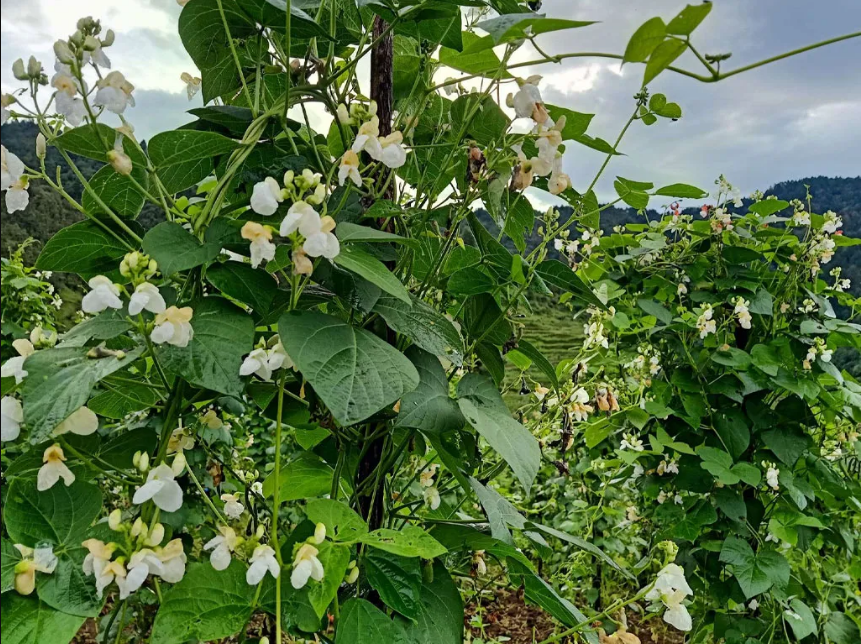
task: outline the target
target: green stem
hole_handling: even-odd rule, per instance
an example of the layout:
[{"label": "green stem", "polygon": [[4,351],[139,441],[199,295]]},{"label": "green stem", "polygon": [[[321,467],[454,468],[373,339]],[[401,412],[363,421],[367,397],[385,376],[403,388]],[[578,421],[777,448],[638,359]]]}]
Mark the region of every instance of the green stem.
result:
[{"label": "green stem", "polygon": [[[283,562],[279,542],[278,530],[279,526],[279,515],[281,500],[280,476],[281,472],[281,452],[283,421],[284,391],[284,377],[282,376],[279,385],[277,408],[276,428],[274,445],[275,453],[273,477],[274,481],[272,523],[270,539],[277,561],[281,566],[283,575]],[[281,583],[280,577],[276,582],[276,642],[282,642]]]},{"label": "green stem", "polygon": [[232,38],[224,9],[222,0],[217,0],[218,9],[221,17],[225,32],[234,62],[241,81],[244,93],[249,106],[252,110],[252,114],[256,118],[257,114],[255,108],[255,104],[249,91],[238,55]]}]

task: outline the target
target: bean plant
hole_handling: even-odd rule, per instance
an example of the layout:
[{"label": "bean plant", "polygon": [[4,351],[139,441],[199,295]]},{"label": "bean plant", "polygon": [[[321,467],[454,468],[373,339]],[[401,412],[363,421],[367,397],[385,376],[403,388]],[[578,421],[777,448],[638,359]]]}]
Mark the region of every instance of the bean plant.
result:
[{"label": "bean plant", "polygon": [[[116,35],[89,16],[55,46],[53,72],[33,57],[12,66],[22,89],[3,97],[3,117],[36,123],[38,168],[29,168],[3,147],[3,188],[9,213],[27,208],[29,181],[45,181],[86,218],[48,240],[35,268],[77,274],[87,282],[80,323],[60,336],[46,331],[19,338],[2,370],[4,455],[2,633],[11,642],[68,643],[90,617],[102,641],[166,644],[214,640],[445,643],[463,642],[464,608],[459,585],[513,586],[558,621],[558,632],[544,641],[631,642],[625,610],[640,610],[699,641],[768,642],[815,637],[842,644],[858,641],[858,482],[850,477],[861,412],[861,386],[830,362],[837,346],[859,346],[859,325],[835,316],[831,302],[857,309],[839,276],[822,274],[838,247],[857,243],[841,235],[838,213],[814,214],[812,204],[758,198],[746,209],[723,178],[714,202],[692,218],[676,200],[704,201],[709,192],[681,182],[657,188],[645,178],[615,180],[616,200],[644,212],[650,203],[667,206],[666,217],[602,235],[596,188],[633,127],[672,128],[683,107],[648,87],[663,73],[709,83],[857,35],[851,33],[726,72],[728,53],[701,53],[692,42],[713,4],[689,5],[668,20],[653,17],[636,30],[623,53],[545,54],[540,36],[599,26],[540,15],[540,1],[497,0],[180,0],[179,37],[200,73],[181,76],[189,97],[204,97],[188,125],[141,142],[135,134],[135,87],[107,56]],[[644,75],[631,114],[612,143],[588,132],[592,116],[543,101],[540,76],[516,74],[585,55],[612,59]],[[535,298],[556,297],[585,323],[585,343],[555,367],[522,332],[519,320]],[[612,580],[614,599],[595,604],[544,579],[534,556],[555,548],[572,548],[600,582]],[[529,504],[580,476],[587,520],[568,531],[549,525]],[[650,527],[640,540],[637,560],[603,546],[598,521],[621,498],[632,505],[626,520]],[[516,420],[501,396],[507,364],[523,370],[527,403]],[[85,188],[77,202],[45,159],[53,146]],[[589,148],[600,160],[594,177],[568,177],[562,160]],[[537,216],[525,191],[547,192],[574,210],[564,222],[554,208]],[[145,231],[135,219],[147,202],[163,210],[165,221]],[[104,163],[87,181],[72,154]],[[475,214],[481,204],[499,226],[494,235]],[[537,224],[541,241],[527,250],[526,237]],[[698,71],[676,64],[686,51]]]}]

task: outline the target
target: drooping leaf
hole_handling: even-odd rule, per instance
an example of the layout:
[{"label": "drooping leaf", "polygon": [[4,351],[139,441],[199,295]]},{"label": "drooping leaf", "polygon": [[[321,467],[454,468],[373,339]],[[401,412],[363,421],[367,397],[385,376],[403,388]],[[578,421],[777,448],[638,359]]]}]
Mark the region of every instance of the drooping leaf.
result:
[{"label": "drooping leaf", "polygon": [[503,15],[480,22],[476,26],[490,34],[496,45],[524,38],[527,34],[536,35],[556,31],[588,26],[596,23],[589,21],[578,21],[544,17],[543,15],[531,13],[514,13]]},{"label": "drooping leaf", "polygon": [[89,221],[83,221],[60,230],[47,241],[36,262],[36,268],[43,271],[72,272],[87,278],[100,274],[108,274],[118,269],[123,256],[133,248],[131,242],[123,243],[123,235],[118,238],[99,226]]},{"label": "drooping leaf", "polygon": [[420,381],[415,391],[408,393],[402,398],[397,423],[399,427],[418,429],[427,435],[441,435],[448,431],[462,428],[465,422],[456,402],[449,395],[449,384],[444,370],[436,357],[416,347],[411,347],[406,354],[413,363],[419,375]]},{"label": "drooping leaf", "polygon": [[434,563],[432,581],[425,580],[422,586],[420,597],[421,606],[415,623],[400,617],[396,618],[396,623],[400,623],[402,630],[402,644],[461,644],[463,640],[463,628],[464,608],[460,593],[457,587],[443,563],[438,561]]},{"label": "drooping leaf", "polygon": [[410,338],[417,346],[434,355],[446,359],[459,366],[463,358],[463,341],[458,331],[448,319],[424,302],[414,297],[408,302],[389,296],[382,296],[374,306],[374,311],[380,314],[389,326],[397,332]]},{"label": "drooping leaf", "polygon": [[385,604],[402,615],[412,620],[417,619],[421,606],[422,573],[420,560],[416,558],[399,556],[370,547],[367,551],[363,560],[365,573],[369,583],[378,593]]}]

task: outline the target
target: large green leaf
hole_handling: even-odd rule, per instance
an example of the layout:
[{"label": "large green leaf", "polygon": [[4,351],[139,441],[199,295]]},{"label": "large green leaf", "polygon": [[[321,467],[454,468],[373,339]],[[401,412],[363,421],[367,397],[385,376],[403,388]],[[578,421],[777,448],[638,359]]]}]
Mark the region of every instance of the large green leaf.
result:
[{"label": "large green leaf", "polygon": [[429,534],[422,529],[412,524],[408,524],[400,530],[382,528],[364,535],[360,538],[360,542],[392,554],[404,557],[419,557],[423,559],[433,559],[446,553],[447,549],[437,541]]},{"label": "large green leaf", "polygon": [[79,548],[84,534],[101,511],[102,495],[98,488],[91,484],[77,480],[68,487],[59,482],[44,492],[37,491],[35,482],[18,479],[10,484],[4,507],[4,517],[8,533],[13,542],[32,547],[46,541],[57,547]]},{"label": "large green leaf", "polygon": [[728,450],[734,459],[738,460],[747,449],[750,443],[750,431],[745,416],[742,411],[736,408],[730,408],[719,412],[714,418],[715,429],[723,444]]},{"label": "large green leaf", "polygon": [[469,482],[470,486],[475,492],[487,516],[493,538],[510,545],[515,544],[509,528],[510,527],[523,530],[526,526],[526,520],[512,503],[493,489],[483,485],[476,479],[470,477]]},{"label": "large green leaf", "polygon": [[451,321],[424,302],[413,296],[411,303],[388,296],[382,296],[374,306],[374,311],[380,314],[389,326],[397,332],[408,337],[419,347],[436,356],[444,358],[457,365],[462,364],[463,354],[463,340]]},{"label": "large green leaf", "polygon": [[86,212],[92,215],[106,214],[105,210],[98,203],[92,193],[96,193],[100,199],[104,203],[114,212],[122,217],[133,218],[139,214],[146,200],[144,193],[135,185],[132,179],[144,188],[148,188],[148,178],[146,165],[133,165],[132,173],[128,176],[116,172],[112,166],[108,165],[98,170],[89,180],[91,190],[84,189],[81,203]]},{"label": "large green leaf", "polygon": [[419,374],[420,382],[415,391],[408,393],[402,398],[396,426],[417,429],[428,435],[440,435],[449,430],[462,428],[465,422],[456,402],[449,395],[449,383],[444,370],[436,357],[416,347],[411,347],[406,354],[415,366]]},{"label": "large green leaf", "polygon": [[666,33],[683,36],[689,36],[705,19],[709,14],[713,5],[709,2],[704,2],[697,5],[688,5],[670,21],[666,28]]},{"label": "large green leaf", "polygon": [[103,378],[131,364],[140,355],[140,348],[127,353],[122,357],[88,358],[89,349],[73,347],[38,351],[26,359],[25,368],[29,374],[22,386],[23,405],[25,421],[30,431],[30,441],[35,444],[43,440],[68,416],[86,403],[93,387]]},{"label": "large green leaf", "polygon": [[372,255],[362,250],[345,245],[333,261],[340,266],[357,274],[377,286],[385,292],[390,294],[407,304],[411,304],[410,295],[402,283],[382,262]]},{"label": "large green leaf", "polygon": [[179,271],[184,271],[211,261],[217,257],[221,250],[221,245],[213,242],[201,242],[178,223],[168,222],[162,222],[146,233],[142,243],[143,250],[158,262],[158,266],[163,275],[167,276]]},{"label": "large green leaf", "polygon": [[458,403],[461,411],[466,419],[487,441],[511,467],[515,475],[528,493],[540,467],[541,455],[537,440],[525,427],[511,417],[510,413],[493,382],[476,374],[467,374],[458,384]]},{"label": "large green leaf", "polygon": [[183,348],[163,344],[158,350],[159,357],[164,368],[198,386],[229,395],[241,394],[244,385],[239,375],[239,370],[244,356],[252,350],[254,336],[254,324],[250,316],[225,300],[217,297],[207,297],[191,304],[194,312],[191,324],[195,334],[188,346]]},{"label": "large green leaf", "polygon": [[83,221],[60,230],[47,241],[36,262],[36,268],[45,271],[70,272],[78,273],[86,278],[99,274],[105,274],[118,270],[120,262],[125,254],[129,252],[133,246],[125,244],[115,236],[109,233],[100,226],[89,221]]},{"label": "large green leaf", "polygon": [[327,529],[327,537],[336,541],[354,541],[368,532],[368,527],[364,520],[344,503],[331,499],[315,499],[308,502],[305,509],[307,518],[314,523],[323,523]]},{"label": "large green leaf", "polygon": [[69,547],[58,552],[58,562],[53,574],[42,576],[38,579],[37,589],[40,599],[53,608],[69,614],[84,617],[97,617],[100,613],[105,599],[98,597],[94,578],[85,574],[83,570],[83,562],[88,552],[82,547]]},{"label": "large green leaf", "polygon": [[637,29],[629,41],[625,51],[623,61],[626,62],[645,62],[656,48],[662,43],[666,35],[666,26],[662,19],[656,17],[647,21]]},{"label": "large green leaf", "polygon": [[538,14],[530,13],[513,13],[499,16],[480,22],[476,26],[490,34],[495,44],[499,44],[525,38],[527,34],[533,35],[568,29],[588,26],[595,23],[591,21],[578,21],[554,18],[548,18]]},{"label": "large green leaf", "polygon": [[149,141],[148,152],[162,183],[169,193],[176,193],[191,187],[213,173],[216,158],[237,148],[239,143],[218,133],[185,129],[166,132],[158,134]]},{"label": "large green leaf", "polygon": [[535,269],[536,274],[549,284],[565,290],[586,302],[603,308],[604,304],[600,301],[589,286],[568,266],[558,260],[546,260],[538,265]]},{"label": "large green leaf", "polygon": [[109,309],[98,315],[75,326],[62,336],[61,348],[70,347],[82,347],[92,340],[105,340],[112,339],[130,330],[133,326],[126,318],[125,311]]},{"label": "large green leaf", "polygon": [[417,618],[414,623],[400,616],[395,619],[402,625],[403,637],[399,642],[405,644],[463,644],[464,607],[459,590],[443,563],[438,561],[434,563],[432,580],[424,582],[420,594],[421,607]]},{"label": "large green leaf", "polygon": [[720,555],[720,561],[732,565],[734,575],[747,599],[765,592],[775,585],[784,586],[788,583],[790,575],[790,566],[786,559],[779,553],[774,550],[762,549],[756,554],[746,541],[738,537],[731,536],[724,541]]},{"label": "large green leaf", "polygon": [[650,82],[669,66],[680,56],[684,53],[688,46],[685,41],[674,39],[668,39],[661,43],[652,53],[646,65],[644,76],[643,85],[647,85]]},{"label": "large green leaf", "polygon": [[800,641],[807,637],[818,633],[818,628],[817,621],[809,607],[800,599],[796,597],[792,599],[790,603],[791,611],[784,611],[784,619],[790,626],[797,640]]},{"label": "large green leaf", "polygon": [[[463,52],[444,47],[439,50],[439,61],[444,65],[469,74],[477,74],[492,77],[508,78],[512,75],[502,69],[502,65],[500,59],[492,49],[493,45],[492,41],[489,42],[489,48],[483,46],[481,37],[466,31],[463,35]],[[471,51],[471,47],[476,49]]]},{"label": "large green leaf", "polygon": [[844,612],[830,612],[827,618],[824,629],[825,635],[835,644],[855,644],[861,640],[861,630],[857,624]]},{"label": "large green leaf", "polygon": [[322,618],[326,613],[328,607],[335,597],[339,588],[343,582],[346,571],[351,558],[351,546],[336,544],[330,541],[326,541],[318,546],[318,557],[324,569],[324,578],[321,582],[311,581],[308,586],[308,598],[318,617]]},{"label": "large green leaf", "polygon": [[[91,125],[69,129],[51,143],[66,151],[108,164],[107,152],[114,149],[115,142],[118,135],[115,129],[105,124],[101,123],[95,126]],[[124,146],[124,151],[130,158],[135,166],[146,167],[146,158],[136,146],[129,144]]]},{"label": "large green leaf", "polygon": [[211,266],[206,272],[206,279],[215,287],[224,294],[251,307],[259,315],[266,315],[270,309],[278,288],[276,280],[268,273],[261,269],[254,269],[250,265],[239,262],[229,261],[224,263]]},{"label": "large green leaf", "polygon": [[364,644],[370,641],[379,644],[396,642],[399,631],[398,626],[384,613],[378,608],[366,600],[357,597],[346,602],[342,608],[335,638],[335,644]]},{"label": "large green leaf", "polygon": [[[280,478],[282,502],[322,496],[331,492],[332,480],[335,471],[318,456],[311,452],[301,452],[298,457],[290,462],[282,468]],[[268,497],[273,495],[275,489],[274,472],[269,474],[263,483],[263,494]]]},{"label": "large green leaf", "polygon": [[316,312],[293,312],[283,315],[279,322],[279,332],[283,345],[302,374],[325,403],[337,421],[347,426],[368,418],[416,388],[419,382],[418,372],[405,356],[376,336],[362,329],[356,328],[339,319]]},{"label": "large green leaf", "polygon": [[73,639],[83,623],[85,618],[64,613],[51,608],[34,596],[26,597],[14,592],[10,592],[2,594],[2,640],[4,644],[68,644]]},{"label": "large green leaf", "polygon": [[163,599],[154,623],[150,643],[155,644],[183,644],[191,640],[211,641],[232,636],[243,628],[251,616],[256,588],[245,581],[246,566],[235,559],[226,570],[218,572],[208,563],[191,563],[182,581],[163,592]]},{"label": "large green leaf", "polygon": [[97,415],[116,420],[120,420],[132,412],[148,409],[160,401],[162,397],[158,391],[141,380],[134,381],[130,379],[114,380],[109,376],[100,382],[100,387],[103,391],[89,400],[88,407]]},{"label": "large green leaf", "polygon": [[403,557],[379,550],[371,548],[366,551],[363,563],[368,582],[378,593],[385,604],[402,615],[410,619],[416,619],[419,613],[422,582],[421,560],[411,557]]}]

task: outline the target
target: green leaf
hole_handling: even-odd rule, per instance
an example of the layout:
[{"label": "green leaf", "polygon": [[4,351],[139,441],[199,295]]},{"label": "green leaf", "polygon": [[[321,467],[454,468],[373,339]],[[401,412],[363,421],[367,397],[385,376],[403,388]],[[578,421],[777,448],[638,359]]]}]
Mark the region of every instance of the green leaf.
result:
[{"label": "green leaf", "polygon": [[807,449],[810,443],[810,439],[807,435],[790,430],[786,428],[780,429],[771,429],[762,433],[761,437],[766,446],[784,463],[789,467],[793,467],[800,457]]},{"label": "green leaf", "polygon": [[98,617],[104,604],[104,599],[98,597],[93,577],[85,575],[83,568],[83,562],[88,552],[78,544],[77,548],[71,546],[58,552],[58,563],[53,573],[40,578],[37,591],[41,600],[53,608],[69,614],[84,617]]},{"label": "green leaf", "polygon": [[458,402],[460,409],[467,421],[511,467],[515,475],[528,494],[540,466],[541,454],[537,440],[525,427],[512,418],[494,383],[476,374],[467,374],[458,384]]},{"label": "green leaf", "polygon": [[520,340],[517,345],[517,351],[521,353],[532,361],[536,367],[544,373],[550,381],[551,385],[558,390],[559,386],[558,378],[555,369],[548,359],[532,344],[525,340]]},{"label": "green leaf", "polygon": [[169,193],[176,193],[191,187],[213,174],[216,158],[237,148],[239,144],[233,140],[214,132],[183,129],[156,134],[148,143],[148,153],[162,183]]},{"label": "green leaf", "polygon": [[368,532],[368,527],[364,520],[344,503],[330,499],[315,499],[308,502],[306,506],[306,516],[313,523],[323,523],[327,529],[327,537],[336,541],[356,541],[359,537]]},{"label": "green leaf", "polygon": [[742,370],[748,369],[752,362],[751,356],[743,350],[733,347],[729,347],[724,350],[719,349],[709,356],[713,362],[726,366]]},{"label": "green leaf", "polygon": [[2,570],[2,582],[0,583],[2,594],[14,589],[15,568],[18,562],[22,559],[20,554],[11,541],[4,536],[1,543],[2,551],[2,564],[0,567]]},{"label": "green leaf", "polygon": [[340,243],[397,243],[415,246],[415,240],[369,227],[348,222],[338,223],[335,231]]},{"label": "green leaf", "polygon": [[379,287],[379,288],[409,305],[411,302],[409,293],[401,282],[382,262],[372,255],[357,248],[345,246],[333,261],[338,265],[353,272]]},{"label": "green leaf", "polygon": [[241,630],[251,617],[256,589],[245,581],[246,566],[234,559],[225,571],[215,571],[208,562],[190,564],[182,581],[162,591],[164,599],[156,616],[150,640],[152,644],[182,644],[190,640],[212,641],[232,636]]},{"label": "green leaf", "polygon": [[729,488],[726,487],[715,490],[714,497],[718,508],[729,518],[734,521],[744,521],[747,517],[747,507],[742,496],[737,492]]},{"label": "green leaf", "polygon": [[125,311],[109,309],[90,319],[75,326],[62,336],[62,342],[57,346],[61,348],[74,347],[82,347],[92,340],[108,340],[116,337],[131,329],[133,325],[127,321]]},{"label": "green leaf", "polygon": [[202,243],[193,235],[184,229],[180,224],[171,222],[162,222],[146,233],[142,245],[144,252],[156,260],[160,271],[166,276],[193,268],[213,260],[218,256],[222,245],[210,242]]},{"label": "green leaf", "polygon": [[[282,468],[280,476],[282,502],[297,500],[322,496],[330,493],[334,474],[334,470],[321,458],[312,452],[301,452],[297,457]],[[275,487],[274,471],[266,477],[263,483],[263,494],[267,497],[273,496]]]},{"label": "green leaf", "polygon": [[79,548],[86,532],[101,511],[102,495],[98,488],[91,484],[76,480],[70,487],[58,482],[48,490],[39,493],[34,482],[17,479],[10,484],[4,507],[4,519],[9,536],[12,542],[34,547],[41,542],[51,543],[56,547]]},{"label": "green leaf", "polygon": [[789,203],[790,202],[778,199],[767,199],[751,204],[748,210],[762,217],[767,217],[783,210],[789,207]]},{"label": "green leaf", "polygon": [[412,557],[402,557],[372,548],[367,550],[363,560],[365,573],[370,586],[376,590],[385,604],[402,615],[412,620],[417,619],[421,606],[422,573],[420,560]]},{"label": "green leaf", "polygon": [[265,316],[270,310],[278,287],[276,280],[264,270],[257,270],[246,264],[232,261],[222,263],[211,266],[206,270],[206,279],[223,294],[251,307],[257,315]]},{"label": "green leaf", "polygon": [[84,621],[84,617],[70,615],[53,609],[35,597],[26,597],[14,592],[10,592],[2,594],[2,641],[6,644],[67,644],[73,640]]},{"label": "green leaf", "polygon": [[[529,567],[517,560],[508,557],[509,573],[514,583],[523,584],[526,598],[541,607],[566,626],[587,625],[589,621],[587,617],[568,600],[558,594],[552,586],[540,577]],[[598,644],[599,640],[597,634],[584,629],[581,633],[589,644]]]},{"label": "green leaf", "polygon": [[641,188],[634,185],[638,182],[631,182],[619,177],[614,182],[614,187],[617,193],[626,204],[639,211],[647,208],[649,201],[649,194],[644,191],[652,188],[652,184],[646,184],[648,188]]},{"label": "green leaf", "polygon": [[695,542],[700,535],[704,526],[710,525],[716,522],[718,518],[714,508],[708,500],[704,500],[693,508],[688,509],[682,520],[675,524],[673,528],[673,534],[675,538],[692,542]]},{"label": "green leaf", "polygon": [[86,404],[92,389],[101,379],[131,364],[140,355],[140,349],[133,350],[120,359],[116,357],[88,358],[88,348],[70,347],[38,351],[26,359],[25,368],[29,374],[22,386],[22,393],[25,422],[30,432],[30,441],[35,444],[45,439],[59,424],[80,407]]},{"label": "green leaf", "polygon": [[456,402],[449,397],[449,384],[444,370],[436,357],[416,347],[412,347],[405,353],[415,366],[420,378],[419,384],[415,391],[405,394],[402,400],[396,426],[417,429],[428,435],[441,435],[448,431],[463,428],[465,421]]},{"label": "green leaf", "polygon": [[680,198],[702,199],[708,197],[708,192],[692,185],[676,183],[658,189],[654,194],[657,196],[662,196]]},{"label": "green leaf", "polygon": [[391,329],[410,338],[417,346],[434,355],[448,360],[458,366],[462,364],[464,347],[459,332],[448,319],[420,299],[413,297],[406,303],[392,297],[382,296],[374,306],[373,310],[381,315]]},{"label": "green leaf", "polygon": [[500,348],[508,341],[512,334],[512,327],[494,298],[489,294],[480,294],[467,299],[462,314],[467,337],[472,340],[480,340],[484,344],[493,345]]},{"label": "green leaf", "polygon": [[332,414],[341,424],[348,425],[364,420],[393,403],[418,386],[419,373],[405,356],[376,336],[364,330],[353,327],[337,318],[314,312],[293,312],[283,315],[279,322],[279,331],[283,345],[300,371],[325,403]]},{"label": "green leaf", "polygon": [[708,2],[697,5],[687,5],[667,26],[667,33],[676,35],[689,36],[705,19],[709,14],[713,5]]},{"label": "green leaf", "polygon": [[449,278],[446,290],[450,293],[463,296],[476,295],[484,293],[490,293],[493,289],[495,285],[494,279],[485,270],[472,267],[468,267],[453,273]]},{"label": "green leaf", "polygon": [[319,619],[325,615],[328,607],[336,596],[339,588],[343,582],[351,556],[351,547],[326,541],[318,546],[318,557],[324,569],[324,579],[320,582],[310,581],[308,587],[308,598]]},{"label": "green leaf", "polygon": [[136,451],[147,451],[151,449],[155,440],[153,427],[140,427],[114,436],[102,444],[98,454],[101,460],[120,469],[132,468],[133,464],[133,458]]},{"label": "green leaf", "polygon": [[361,536],[359,541],[374,548],[396,555],[404,557],[417,557],[428,560],[441,556],[447,552],[446,548],[437,541],[429,534],[417,526],[408,524],[400,530],[382,528]]},{"label": "green leaf", "polygon": [[714,420],[716,431],[722,440],[723,443],[735,460],[738,460],[748,447],[750,443],[750,431],[744,414],[738,408],[731,408],[718,412]]},{"label": "green leaf", "polygon": [[818,634],[818,629],[817,622],[810,608],[802,601],[797,597],[790,600],[791,613],[784,611],[784,621],[789,624],[795,636],[799,641],[811,635]]},{"label": "green leaf", "polygon": [[673,314],[661,304],[655,300],[647,299],[639,299],[637,303],[639,307],[649,315],[651,315],[661,322],[666,325],[672,324],[673,318]]},{"label": "green leaf", "polygon": [[[99,124],[95,126],[90,125],[68,129],[59,137],[53,141],[53,145],[66,151],[105,163],[109,163],[107,152],[113,149],[117,135],[116,131],[110,126],[103,124]],[[131,159],[134,166],[146,167],[146,157],[133,145],[124,146],[124,151]]]},{"label": "green leaf", "polygon": [[101,227],[89,221],[83,221],[60,230],[47,241],[36,262],[36,268],[43,271],[70,272],[78,273],[86,278],[99,274],[106,274],[118,270],[120,261],[132,248],[131,243],[127,245]]},{"label": "green leaf", "polygon": [[585,302],[604,308],[604,305],[593,292],[591,288],[568,266],[557,260],[546,260],[538,265],[535,269],[536,274],[548,283],[571,293]]},{"label": "green leaf", "polygon": [[[452,129],[457,132],[462,127],[466,127],[465,135],[483,145],[489,145],[498,140],[504,135],[511,123],[510,119],[501,109],[494,99],[489,96],[482,97],[476,94],[467,94],[456,99],[451,106],[451,119]],[[474,114],[473,119],[468,118]]]},{"label": "green leaf", "polygon": [[746,541],[738,537],[731,536],[724,541],[720,555],[720,561],[732,565],[734,575],[747,599],[765,592],[775,585],[782,587],[788,583],[790,575],[790,565],[783,556],[774,550],[762,549],[756,554]]},{"label": "green leaf", "polygon": [[469,478],[469,485],[475,492],[487,516],[493,538],[497,539],[509,545],[515,544],[508,526],[522,530],[526,525],[526,520],[520,514],[515,506],[492,488],[486,487],[474,478]]},{"label": "green leaf", "polygon": [[565,116],[565,127],[562,129],[561,134],[563,140],[575,140],[585,135],[588,128],[595,115],[587,113],[581,113],[562,107],[549,104],[545,104],[546,108],[555,121],[559,121],[561,117]]},{"label": "green leaf", "polygon": [[514,202],[509,205],[504,225],[504,232],[514,243],[520,253],[524,253],[526,246],[526,237],[532,234],[534,226],[535,212],[531,203],[525,197],[515,196],[508,192],[509,199],[514,199]]},{"label": "green leaf", "polygon": [[567,29],[584,27],[596,23],[588,21],[579,21],[551,18],[547,18],[541,15],[532,13],[514,13],[500,16],[480,22],[475,26],[489,33],[496,45],[524,38],[528,35],[534,35]]},{"label": "green leaf", "polygon": [[91,191],[84,188],[81,199],[81,203],[86,212],[91,215],[99,215],[106,214],[106,210],[100,206],[93,195],[93,191],[113,212],[122,217],[133,218],[139,214],[146,200],[145,196],[131,180],[137,181],[143,188],[148,188],[148,177],[145,165],[133,165],[132,173],[128,176],[117,173],[112,166],[106,165],[98,170],[89,180]]},{"label": "green leaf", "polygon": [[757,344],[751,350],[750,356],[753,365],[765,373],[772,376],[777,376],[782,363],[776,347],[761,344]]},{"label": "green leaf", "polygon": [[194,313],[191,324],[195,334],[188,346],[183,348],[162,344],[157,350],[162,366],[167,370],[198,386],[228,395],[236,395],[242,392],[244,384],[238,373],[244,356],[252,350],[254,338],[254,324],[250,316],[225,300],[217,297],[207,297],[192,303]]},{"label": "green leaf", "polygon": [[548,526],[536,523],[530,523],[533,527],[540,531],[555,537],[565,542],[573,545],[593,555],[627,578],[634,580],[634,576],[620,565],[600,548],[592,543],[563,531],[552,528]]},{"label": "green leaf", "polygon": [[396,618],[396,623],[401,623],[403,635],[397,644],[463,644],[464,610],[460,592],[443,563],[438,561],[434,563],[432,580],[425,580],[420,595],[421,607],[417,619],[414,623],[400,617]]},{"label": "green leaf", "polygon": [[756,314],[769,316],[773,315],[773,297],[767,289],[763,288],[756,292],[753,298],[751,298],[749,309],[750,312]]},{"label": "green leaf", "polygon": [[101,381],[101,388],[105,390],[88,401],[87,406],[97,415],[116,420],[121,420],[130,413],[150,408],[161,400],[159,393],[141,380],[137,383],[126,380],[114,381],[109,377]]},{"label": "green leaf", "polygon": [[687,48],[687,43],[683,41],[675,39],[668,39],[658,45],[649,58],[644,74],[643,86],[647,85],[656,77],[676,60]]},{"label": "green leaf", "polygon": [[827,618],[824,628],[824,632],[827,638],[836,644],[856,644],[861,638],[861,629],[849,616],[842,612],[830,612]]},{"label": "green leaf", "polygon": [[492,42],[489,43],[491,48],[482,49],[470,53],[470,48],[482,41],[481,37],[468,32],[463,32],[463,52],[444,47],[439,50],[439,62],[453,69],[467,73],[495,77],[499,75],[504,78],[510,78],[511,74],[503,71],[500,75],[501,61],[492,49]]},{"label": "green leaf", "polygon": [[661,18],[656,17],[647,21],[639,27],[628,42],[623,58],[623,63],[628,62],[645,62],[659,45],[663,42],[666,35],[666,26]]},{"label": "green leaf", "polygon": [[384,613],[368,601],[360,598],[353,598],[346,602],[342,608],[335,638],[335,644],[363,644],[367,642],[374,642],[380,644],[396,641],[399,630],[393,621]]}]

